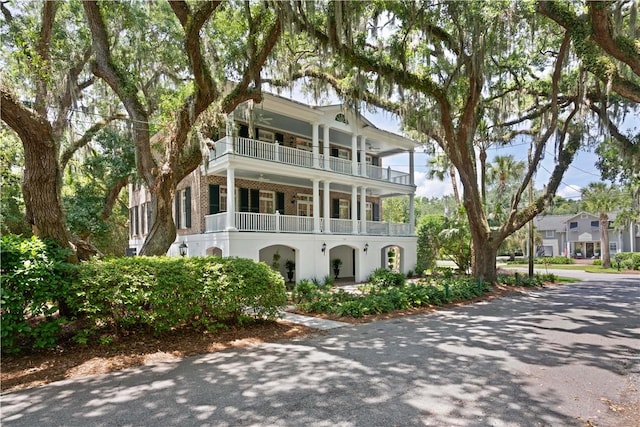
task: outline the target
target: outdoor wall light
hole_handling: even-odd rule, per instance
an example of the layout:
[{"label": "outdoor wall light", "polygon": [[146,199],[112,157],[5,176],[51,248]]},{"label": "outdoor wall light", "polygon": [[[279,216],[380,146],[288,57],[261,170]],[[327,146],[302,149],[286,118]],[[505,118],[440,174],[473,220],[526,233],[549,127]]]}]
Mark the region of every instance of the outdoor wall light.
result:
[{"label": "outdoor wall light", "polygon": [[363,249],[365,253],[367,253],[369,245],[368,244],[367,242],[366,244],[365,244]]},{"label": "outdoor wall light", "polygon": [[188,245],[183,241],[179,246],[179,252],[182,257],[186,256],[187,254],[188,249]]},{"label": "outdoor wall light", "polygon": [[327,245],[326,243],[323,243],[321,249],[322,253],[325,254]]}]

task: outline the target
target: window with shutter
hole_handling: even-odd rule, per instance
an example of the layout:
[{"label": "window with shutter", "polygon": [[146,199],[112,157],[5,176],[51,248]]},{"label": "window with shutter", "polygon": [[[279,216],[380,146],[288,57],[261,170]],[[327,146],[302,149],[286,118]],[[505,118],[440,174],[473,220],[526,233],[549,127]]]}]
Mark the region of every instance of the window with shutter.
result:
[{"label": "window with shutter", "polygon": [[276,210],[281,214],[285,214],[285,194],[282,192],[277,192],[276,195]]},{"label": "window with shutter", "polygon": [[176,228],[179,229],[181,228],[181,224],[180,221],[181,217],[180,200],[180,192],[177,192],[174,198],[174,220]]},{"label": "window with shutter", "polygon": [[216,184],[209,184],[209,214],[216,214],[220,212],[220,186]]},{"label": "window with shutter", "polygon": [[240,194],[240,212],[249,212],[249,189],[244,188],[240,188],[239,190]]},{"label": "window with shutter", "polygon": [[191,228],[192,224],[191,217],[191,189],[190,187],[186,187],[184,191],[184,202],[185,222],[184,224],[185,228]]}]

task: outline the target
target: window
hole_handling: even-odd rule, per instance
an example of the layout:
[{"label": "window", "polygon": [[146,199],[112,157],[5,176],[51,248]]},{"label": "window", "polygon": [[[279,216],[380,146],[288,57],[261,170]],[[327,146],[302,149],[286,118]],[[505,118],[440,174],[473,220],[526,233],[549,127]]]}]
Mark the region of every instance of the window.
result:
[{"label": "window", "polygon": [[145,214],[146,203],[142,203],[140,206],[140,230],[143,235],[146,231],[145,228],[146,212]]},{"label": "window", "polygon": [[576,222],[570,222],[569,228],[572,229],[576,229],[578,227],[578,223]]},{"label": "window", "polygon": [[350,154],[349,150],[341,148],[338,148],[337,152],[338,152],[337,158],[348,159],[350,159]]},{"label": "window", "polygon": [[545,237],[548,238],[554,238],[555,236],[555,231],[553,230],[546,230],[545,233]]},{"label": "window", "polygon": [[187,187],[182,190],[178,190],[174,199],[175,203],[175,210],[174,215],[176,227],[178,229],[191,227],[191,191],[190,187]]},{"label": "window", "polygon": [[597,221],[591,221],[591,227],[596,228],[600,227],[599,226],[599,221],[595,220]]},{"label": "window", "polygon": [[347,124],[349,123],[344,114],[342,113],[338,113],[335,117],[335,121]]},{"label": "window", "polygon": [[266,142],[274,142],[275,138],[274,133],[272,132],[261,129],[258,129],[258,140]]},{"label": "window", "polygon": [[350,208],[350,201],[347,199],[340,199],[339,202],[339,218],[342,219],[350,219],[351,215]]},{"label": "window", "polygon": [[300,138],[296,138],[295,141],[295,148],[300,149],[307,151],[312,151],[313,147],[312,141],[306,139]]},{"label": "window", "polygon": [[225,186],[220,186],[219,191],[219,206],[220,212],[226,212],[227,210],[227,187]]},{"label": "window", "polygon": [[297,204],[297,216],[313,216],[313,196],[306,194],[296,194]]},{"label": "window", "polygon": [[613,221],[608,221],[608,229],[612,229],[614,228],[613,223]]},{"label": "window", "polygon": [[270,214],[275,213],[275,193],[271,191],[264,191],[260,190],[259,211],[261,213],[266,213]]},{"label": "window", "polygon": [[370,202],[366,202],[365,207],[366,205],[366,219],[367,221],[371,221],[373,217],[372,203]]},{"label": "window", "polygon": [[609,245],[609,249],[610,253],[617,253],[617,242],[610,242]]}]

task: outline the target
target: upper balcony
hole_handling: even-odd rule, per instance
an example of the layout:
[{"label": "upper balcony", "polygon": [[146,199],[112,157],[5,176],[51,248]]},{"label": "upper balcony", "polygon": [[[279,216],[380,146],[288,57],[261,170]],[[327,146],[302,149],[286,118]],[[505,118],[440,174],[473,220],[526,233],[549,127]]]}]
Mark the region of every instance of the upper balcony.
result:
[{"label": "upper balcony", "polygon": [[[403,185],[412,185],[411,174],[395,170],[341,158],[319,154],[315,157],[313,152],[281,145],[277,142],[271,143],[243,137],[236,137],[232,138],[223,138],[215,142],[210,151],[210,164],[229,154],[294,166],[324,170],[340,174],[363,177]],[[229,140],[233,141],[230,145]]]}]

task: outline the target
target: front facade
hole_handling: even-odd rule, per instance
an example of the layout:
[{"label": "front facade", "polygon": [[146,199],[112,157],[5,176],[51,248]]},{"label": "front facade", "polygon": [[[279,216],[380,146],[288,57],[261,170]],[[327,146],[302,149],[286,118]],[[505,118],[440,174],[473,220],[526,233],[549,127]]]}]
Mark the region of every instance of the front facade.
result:
[{"label": "front facade", "polygon": [[[535,218],[534,223],[536,230],[541,234],[542,244],[538,251],[539,256],[564,256],[574,258],[598,258],[602,252],[600,237],[600,223],[598,215],[582,212],[577,214],[563,215],[544,215]],[[640,251],[640,225],[632,223],[623,227],[614,227],[614,222],[617,214],[613,213],[609,215],[609,251],[612,256],[620,252],[633,252]]]},{"label": "front facade", "polygon": [[[390,251],[395,268],[405,273],[415,267],[417,239],[414,232],[413,203],[415,190],[413,168],[415,142],[376,128],[370,121],[338,106],[314,107],[265,93],[264,102],[252,109],[245,103],[227,117],[227,124],[209,144],[209,161],[184,179],[177,187],[174,212],[178,236],[168,254],[179,255],[179,245],[186,245],[189,255],[239,256],[265,262],[287,275],[287,264],[295,263],[294,280],[317,278],[333,275],[333,260],[340,259],[339,277],[362,281],[376,268],[389,266]],[[149,195],[145,189],[130,187],[130,246],[139,250],[149,229],[148,210]],[[393,196],[408,197],[410,218],[407,224],[382,222],[382,199]],[[384,157],[405,152],[409,167],[409,173],[384,167]]]}]

